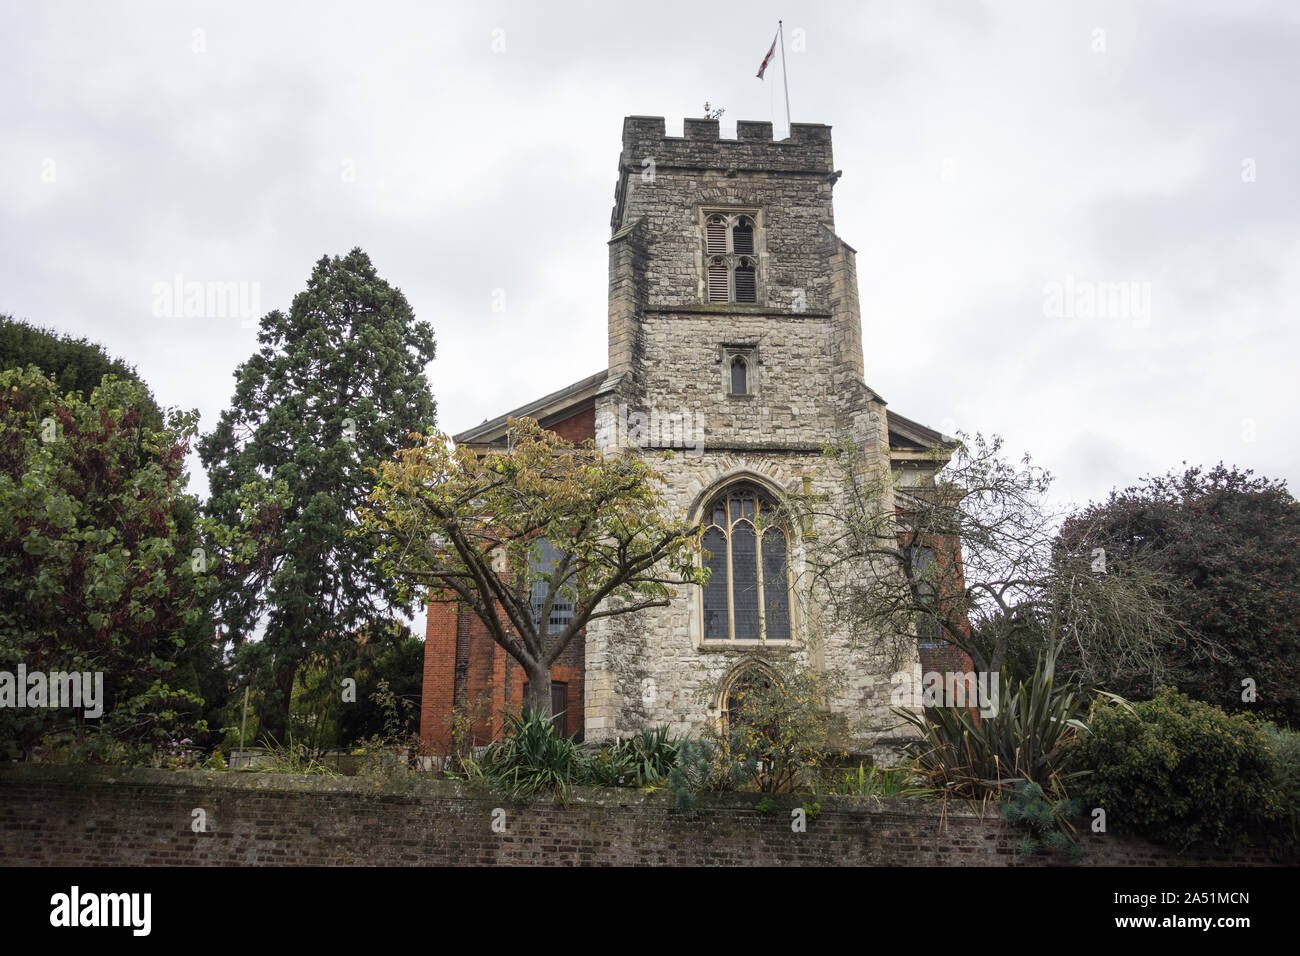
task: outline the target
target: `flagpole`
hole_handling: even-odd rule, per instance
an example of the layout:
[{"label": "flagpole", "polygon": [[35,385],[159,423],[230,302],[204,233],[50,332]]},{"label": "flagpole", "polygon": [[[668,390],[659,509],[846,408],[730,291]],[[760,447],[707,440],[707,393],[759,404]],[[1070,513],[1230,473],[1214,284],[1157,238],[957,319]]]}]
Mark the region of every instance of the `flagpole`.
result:
[{"label": "flagpole", "polygon": [[778,26],[781,52],[783,79],[783,83],[787,116],[787,137],[792,135],[788,89],[788,81],[784,48],[783,23],[779,19]]}]

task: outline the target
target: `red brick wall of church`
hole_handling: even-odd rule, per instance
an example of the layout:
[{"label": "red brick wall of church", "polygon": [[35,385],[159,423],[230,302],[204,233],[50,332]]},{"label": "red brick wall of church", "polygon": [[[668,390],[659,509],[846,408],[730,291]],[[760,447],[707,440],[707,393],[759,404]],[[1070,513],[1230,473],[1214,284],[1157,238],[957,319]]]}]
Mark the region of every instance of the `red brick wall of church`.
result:
[{"label": "red brick wall of church", "polygon": [[552,426],[550,430],[565,440],[576,444],[587,440],[594,439],[595,433],[595,413],[594,408],[578,413]]},{"label": "red brick wall of church", "polygon": [[[923,672],[968,672],[974,669],[969,655],[955,645],[947,644],[942,647],[919,647],[918,652]],[[942,581],[952,579],[955,589],[964,587],[960,542],[954,536],[946,535],[933,537],[925,543],[934,550]],[[970,624],[964,621],[961,629],[967,637],[970,633]]]}]

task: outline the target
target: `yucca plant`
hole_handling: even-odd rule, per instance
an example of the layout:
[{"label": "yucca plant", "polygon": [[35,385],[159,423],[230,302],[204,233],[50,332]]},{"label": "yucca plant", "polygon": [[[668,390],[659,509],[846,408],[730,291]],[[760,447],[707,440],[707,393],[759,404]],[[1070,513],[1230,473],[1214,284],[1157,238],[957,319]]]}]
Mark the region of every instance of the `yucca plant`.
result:
[{"label": "yucca plant", "polygon": [[529,710],[525,715],[508,715],[506,727],[501,739],[492,743],[484,754],[481,762],[485,778],[514,797],[527,797],[542,793],[558,793],[562,800],[567,796],[568,788],[581,771],[582,763],[580,749],[572,740],[560,734],[551,718]]},{"label": "yucca plant", "polygon": [[594,753],[589,756],[584,766],[584,777],[591,784],[603,787],[615,787],[626,786],[633,777],[633,757],[621,739],[604,744]]},{"label": "yucca plant", "polygon": [[615,787],[620,786],[656,787],[665,785],[670,772],[676,764],[678,743],[670,738],[667,726],[643,729],[638,735],[630,738],[620,738],[602,746],[587,760],[585,777],[599,786]]},{"label": "yucca plant", "polygon": [[1064,773],[1060,768],[1063,751],[1076,732],[1087,730],[1080,718],[1085,714],[1092,697],[1085,689],[1071,682],[1057,683],[1054,672],[1058,646],[1039,653],[1033,674],[1023,681],[1011,677],[1005,669],[1000,676],[1001,692],[996,714],[978,717],[967,707],[931,708],[922,714],[896,709],[895,713],[918,729],[921,737],[906,748],[932,787],[946,795],[973,799],[997,792],[1025,779],[1050,790],[1082,772]]},{"label": "yucca plant", "polygon": [[648,728],[626,742],[632,776],[637,786],[657,786],[663,784],[676,762],[678,744],[671,739],[666,725],[655,728]]}]

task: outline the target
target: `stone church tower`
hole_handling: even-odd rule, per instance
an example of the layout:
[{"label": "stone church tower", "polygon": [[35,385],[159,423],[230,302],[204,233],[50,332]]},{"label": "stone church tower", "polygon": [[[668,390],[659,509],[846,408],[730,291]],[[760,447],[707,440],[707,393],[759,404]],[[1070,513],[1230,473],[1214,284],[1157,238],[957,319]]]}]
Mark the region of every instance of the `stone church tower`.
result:
[{"label": "stone church tower", "polygon": [[[932,471],[933,452],[950,447],[939,433],[886,410],[886,402],[866,385],[854,251],[834,231],[832,192],[836,181],[829,126],[793,123],[790,138],[773,142],[770,122],[738,122],[736,139],[721,139],[717,120],[686,119],[683,137],[667,137],[663,117],[625,118],[609,245],[608,369],[455,437],[457,442],[485,448],[503,444],[507,418],[528,415],[572,441],[592,437],[601,449],[627,448],[645,455],[665,478],[669,505],[706,526],[703,560],[712,570],[709,586],[681,588],[671,606],[593,622],[554,672],[556,710],[565,709],[566,731],[596,742],[665,723],[677,735],[696,733],[726,712],[729,687],[766,661],[792,656],[810,667],[838,669],[848,678],[837,706],[857,729],[854,750],[884,748],[900,723],[890,712],[891,664],[875,642],[856,641],[829,619],[805,584],[806,538],[820,531],[781,519],[780,503],[790,494],[838,492],[820,466],[824,444],[849,438],[876,456],[879,469]],[[491,735],[498,713],[522,701],[522,671],[467,616],[467,611],[430,607],[422,734],[437,745],[452,708],[483,694],[492,701],[479,735]]]}]

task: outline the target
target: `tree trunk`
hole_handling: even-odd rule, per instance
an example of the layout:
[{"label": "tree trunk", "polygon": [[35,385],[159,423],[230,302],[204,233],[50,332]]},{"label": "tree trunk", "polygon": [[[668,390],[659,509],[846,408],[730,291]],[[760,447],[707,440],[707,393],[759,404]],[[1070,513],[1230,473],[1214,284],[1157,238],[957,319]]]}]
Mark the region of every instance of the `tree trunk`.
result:
[{"label": "tree trunk", "polygon": [[542,665],[534,665],[526,668],[528,679],[527,695],[524,701],[524,714],[533,713],[546,717],[552,717],[551,696],[551,678],[549,669]]},{"label": "tree trunk", "polygon": [[263,721],[260,734],[264,744],[274,743],[280,746],[287,746],[290,721],[292,690],[296,671],[296,666],[287,666],[275,672],[273,680],[274,689],[266,703],[266,710],[262,717]]}]

